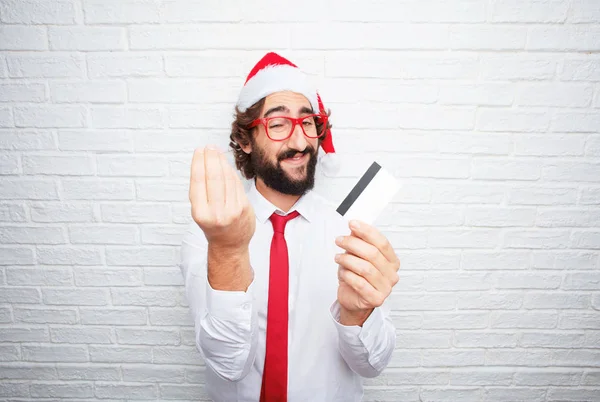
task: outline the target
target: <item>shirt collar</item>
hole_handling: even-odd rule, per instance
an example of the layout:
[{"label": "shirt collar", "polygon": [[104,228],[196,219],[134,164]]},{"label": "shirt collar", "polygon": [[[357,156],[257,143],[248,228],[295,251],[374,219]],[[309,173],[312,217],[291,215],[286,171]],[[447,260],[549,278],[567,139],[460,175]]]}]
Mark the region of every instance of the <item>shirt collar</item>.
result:
[{"label": "shirt collar", "polygon": [[274,212],[285,215],[297,210],[303,218],[310,222],[315,218],[315,204],[312,191],[309,191],[298,199],[298,200],[286,214],[269,201],[257,190],[255,180],[252,180],[250,188],[247,195],[250,202],[254,209],[255,215],[260,223],[265,223]]}]

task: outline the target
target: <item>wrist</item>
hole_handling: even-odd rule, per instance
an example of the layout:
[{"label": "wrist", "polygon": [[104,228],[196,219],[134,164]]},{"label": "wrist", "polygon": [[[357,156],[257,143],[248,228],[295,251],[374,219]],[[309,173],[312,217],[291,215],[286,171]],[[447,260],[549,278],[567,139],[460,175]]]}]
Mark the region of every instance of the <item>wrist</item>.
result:
[{"label": "wrist", "polygon": [[351,310],[353,311],[347,309],[340,305],[340,324],[347,326],[362,326],[371,314],[374,309],[358,310]]},{"label": "wrist", "polygon": [[216,290],[237,291],[246,291],[253,279],[252,271],[250,267],[250,261],[248,248],[233,247],[225,247],[208,244],[208,281],[212,288]]}]

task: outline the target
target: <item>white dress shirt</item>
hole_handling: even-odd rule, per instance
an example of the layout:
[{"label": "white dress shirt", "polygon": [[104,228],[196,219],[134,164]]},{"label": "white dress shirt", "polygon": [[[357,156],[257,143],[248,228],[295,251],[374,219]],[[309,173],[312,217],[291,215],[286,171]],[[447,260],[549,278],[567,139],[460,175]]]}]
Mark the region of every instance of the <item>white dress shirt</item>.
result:
[{"label": "white dress shirt", "polygon": [[[298,200],[289,212],[297,210],[301,215],[286,224],[285,233],[289,256],[288,401],[338,401],[342,402],[361,401],[363,394],[362,377],[376,377],[389,363],[395,346],[395,329],[389,317],[389,310],[386,304],[374,310],[362,327],[340,325],[339,317],[337,265],[334,260],[335,254],[345,252],[334,243],[336,236],[349,234],[348,225],[329,203],[313,192],[309,192]],[[249,246],[250,263],[254,273],[254,280],[246,291],[220,291],[212,289],[207,280],[207,241],[201,229],[193,222],[183,240],[181,269],[185,282],[186,295],[195,322],[196,344],[206,363],[206,390],[213,401],[259,401],[265,357],[270,248],[273,232],[270,216],[273,212],[284,214],[262,196],[253,183],[248,192],[248,197],[256,216],[256,229]]]}]

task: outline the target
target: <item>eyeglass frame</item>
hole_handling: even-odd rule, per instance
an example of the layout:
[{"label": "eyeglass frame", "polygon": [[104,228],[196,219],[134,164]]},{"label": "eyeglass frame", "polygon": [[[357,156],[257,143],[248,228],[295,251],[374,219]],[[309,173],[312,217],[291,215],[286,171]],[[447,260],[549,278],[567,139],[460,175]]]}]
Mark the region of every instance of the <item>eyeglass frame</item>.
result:
[{"label": "eyeglass frame", "polygon": [[[296,125],[300,125],[302,131],[304,135],[308,138],[315,139],[323,137],[326,133],[328,121],[328,116],[325,114],[318,114],[315,113],[296,118],[289,116],[270,116],[256,119],[250,123],[250,128],[253,128],[257,126],[262,123],[265,129],[265,132],[268,138],[273,141],[284,141],[290,138],[295,131]],[[279,118],[285,118],[292,121],[292,127],[287,137],[280,139],[273,139],[269,134],[268,125],[268,121]],[[312,117],[316,119],[320,118],[325,126],[323,129],[321,134],[314,137],[307,135],[301,122],[308,117]],[[315,120],[315,127],[317,124]]]}]

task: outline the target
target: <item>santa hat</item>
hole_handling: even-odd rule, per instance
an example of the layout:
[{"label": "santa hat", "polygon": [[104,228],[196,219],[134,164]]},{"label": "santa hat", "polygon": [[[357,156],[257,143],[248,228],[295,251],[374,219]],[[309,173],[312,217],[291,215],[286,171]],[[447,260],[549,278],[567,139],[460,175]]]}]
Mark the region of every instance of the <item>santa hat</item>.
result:
[{"label": "santa hat", "polygon": [[[251,70],[239,95],[236,105],[241,112],[245,112],[250,107],[265,97],[273,93],[283,91],[290,91],[305,95],[315,112],[326,113],[322,100],[316,89],[311,84],[307,76],[294,64],[285,58],[273,52],[268,52]],[[327,129],[326,135],[320,144],[325,154],[319,153],[319,163],[327,176],[333,175],[339,171],[339,162],[336,156],[330,129]]]}]

